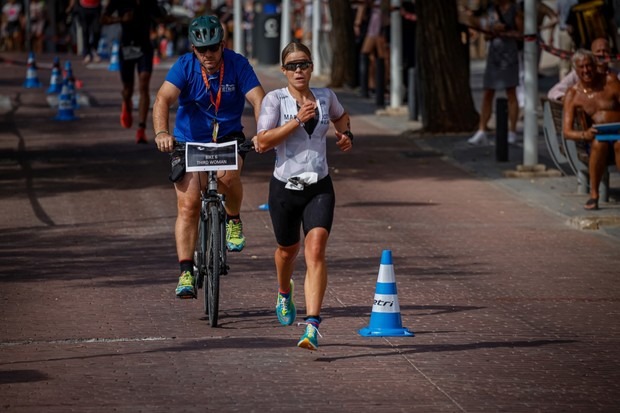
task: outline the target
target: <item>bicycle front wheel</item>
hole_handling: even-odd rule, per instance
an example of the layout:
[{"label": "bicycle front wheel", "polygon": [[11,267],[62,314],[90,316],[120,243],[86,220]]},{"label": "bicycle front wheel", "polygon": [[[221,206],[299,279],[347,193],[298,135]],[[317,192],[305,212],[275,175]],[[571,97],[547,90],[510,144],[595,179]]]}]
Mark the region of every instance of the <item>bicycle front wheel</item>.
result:
[{"label": "bicycle front wheel", "polygon": [[[202,288],[206,290],[205,283],[207,264],[206,260],[207,242],[207,224],[201,211],[201,216],[198,225],[198,235],[194,255],[194,275],[196,278],[196,286],[198,290]],[[206,315],[208,313],[208,302],[206,301],[207,295],[205,294],[204,310]]]},{"label": "bicycle front wheel", "polygon": [[220,239],[221,235],[220,216],[216,205],[210,205],[208,209],[208,217],[207,252],[207,279],[205,291],[205,301],[208,306],[208,316],[211,327],[217,327],[219,306],[219,285],[221,270],[221,262],[220,255],[221,243]]}]

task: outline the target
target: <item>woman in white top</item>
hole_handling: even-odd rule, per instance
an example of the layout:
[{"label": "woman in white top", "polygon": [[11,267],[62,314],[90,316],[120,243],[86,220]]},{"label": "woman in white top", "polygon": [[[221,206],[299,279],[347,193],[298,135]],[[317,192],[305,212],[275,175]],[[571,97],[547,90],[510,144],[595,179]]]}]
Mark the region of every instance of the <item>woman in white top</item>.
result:
[{"label": "woman in white top", "polygon": [[313,67],[310,50],[302,43],[289,43],[282,52],[282,73],[286,76],[288,83],[286,87],[269,92],[263,100],[257,127],[257,135],[253,139],[255,150],[259,153],[274,149],[276,153],[275,167],[269,190],[269,210],[278,246],[275,253],[275,260],[279,290],[277,296],[276,313],[281,324],[290,326],[295,321],[296,310],[293,298],[292,272],[301,244],[299,229],[303,228],[307,272],[305,278],[306,318],[306,328],[297,345],[312,350],[318,349],[317,335],[321,319],[320,313],[327,282],[325,255],[326,246],[333,219],[335,197],[326,159],[326,142],[331,120],[335,127],[336,144],[343,151],[349,151],[352,147],[353,135],[350,131],[350,120],[333,91],[327,88],[310,88],[309,84]]}]

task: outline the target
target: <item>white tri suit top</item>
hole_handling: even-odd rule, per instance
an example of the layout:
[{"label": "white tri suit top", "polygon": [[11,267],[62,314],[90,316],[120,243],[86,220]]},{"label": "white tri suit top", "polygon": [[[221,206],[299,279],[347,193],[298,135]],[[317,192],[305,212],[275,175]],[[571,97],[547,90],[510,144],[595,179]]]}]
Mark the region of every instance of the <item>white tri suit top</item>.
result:
[{"label": "white tri suit top", "polygon": [[[275,165],[273,176],[281,182],[287,182],[289,178],[308,172],[318,173],[318,181],[328,176],[328,167],[326,155],[326,138],[330,125],[330,121],[334,121],[342,117],[345,111],[332,90],[327,88],[310,88],[317,102],[318,116],[318,122],[310,135],[304,127],[299,126],[280,144],[274,148],[276,154]],[[257,126],[257,133],[277,127],[293,119],[298,112],[297,102],[291,95],[287,87],[270,91],[265,97],[261,106],[261,111]]]}]

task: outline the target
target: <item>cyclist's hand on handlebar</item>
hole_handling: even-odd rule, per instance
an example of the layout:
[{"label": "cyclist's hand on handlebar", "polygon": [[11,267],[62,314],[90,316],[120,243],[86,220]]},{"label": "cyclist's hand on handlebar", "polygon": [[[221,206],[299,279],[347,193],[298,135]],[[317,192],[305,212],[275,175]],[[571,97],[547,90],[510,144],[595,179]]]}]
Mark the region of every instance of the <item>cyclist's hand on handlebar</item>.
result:
[{"label": "cyclist's hand on handlebar", "polygon": [[239,145],[238,148],[238,152],[241,153],[247,153],[255,150],[254,142],[253,139],[251,140],[247,140]]},{"label": "cyclist's hand on handlebar", "polygon": [[155,142],[159,151],[164,152],[172,152],[174,148],[175,140],[173,136],[167,133],[161,133],[155,137]]}]

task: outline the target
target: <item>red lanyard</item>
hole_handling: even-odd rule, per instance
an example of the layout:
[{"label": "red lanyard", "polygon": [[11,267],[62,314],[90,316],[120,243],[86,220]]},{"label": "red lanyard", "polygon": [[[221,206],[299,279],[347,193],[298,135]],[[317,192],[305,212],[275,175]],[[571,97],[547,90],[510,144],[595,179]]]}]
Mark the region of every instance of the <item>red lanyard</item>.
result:
[{"label": "red lanyard", "polygon": [[205,68],[201,65],[201,71],[204,83],[209,94],[212,105],[215,107],[215,115],[217,118],[217,114],[221,101],[222,85],[224,73],[224,62],[222,58],[222,63],[220,68],[219,85],[217,95],[215,101],[214,101],[212,92],[210,94],[210,87],[208,79],[206,73]]}]

